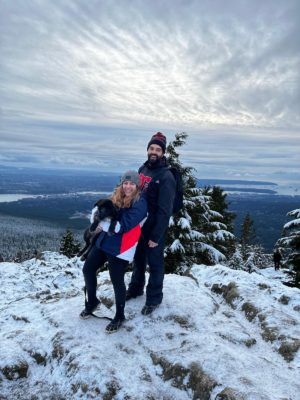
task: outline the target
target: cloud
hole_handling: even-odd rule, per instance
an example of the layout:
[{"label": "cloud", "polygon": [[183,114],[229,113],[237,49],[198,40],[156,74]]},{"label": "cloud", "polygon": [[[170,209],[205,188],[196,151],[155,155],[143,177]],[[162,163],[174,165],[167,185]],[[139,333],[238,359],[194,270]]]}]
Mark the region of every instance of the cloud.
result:
[{"label": "cloud", "polygon": [[[86,165],[100,164],[113,169],[120,163],[131,163],[144,152],[145,144],[153,131],[160,130],[172,133],[184,130],[190,132],[195,153],[210,152],[204,159],[213,163],[217,153],[220,162],[232,162],[233,157],[244,168],[269,168],[271,158],[287,169],[287,163],[272,150],[261,150],[266,143],[271,149],[279,145],[288,154],[293,168],[296,168],[296,141],[300,130],[299,109],[299,4],[298,0],[258,1],[247,2],[233,1],[143,1],[84,1],[16,0],[12,2],[1,2],[0,9],[1,60],[0,64],[1,84],[0,89],[1,111],[1,146],[4,152],[19,154],[22,150],[49,163],[64,163]],[[190,161],[197,163],[197,156],[186,150]],[[245,160],[245,154],[250,155],[250,160]]]}]

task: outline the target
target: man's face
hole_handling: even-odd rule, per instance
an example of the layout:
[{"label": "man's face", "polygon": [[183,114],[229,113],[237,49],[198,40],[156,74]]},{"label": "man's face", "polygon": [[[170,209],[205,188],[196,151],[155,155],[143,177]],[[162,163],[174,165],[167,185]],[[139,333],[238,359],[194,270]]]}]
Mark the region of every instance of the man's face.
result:
[{"label": "man's face", "polygon": [[160,160],[163,156],[163,152],[162,148],[158,145],[157,144],[153,144],[149,146],[147,153],[148,157],[148,161],[151,163],[154,163]]}]

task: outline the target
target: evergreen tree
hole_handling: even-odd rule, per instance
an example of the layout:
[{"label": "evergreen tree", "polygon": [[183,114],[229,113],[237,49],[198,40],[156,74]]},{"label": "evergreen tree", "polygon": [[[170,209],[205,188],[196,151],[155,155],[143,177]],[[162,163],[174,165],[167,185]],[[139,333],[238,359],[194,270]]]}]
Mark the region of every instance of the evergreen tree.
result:
[{"label": "evergreen tree", "polygon": [[61,240],[60,245],[60,253],[70,258],[74,257],[79,251],[80,249],[80,243],[75,240],[72,231],[69,229],[67,229],[64,235]]},{"label": "evergreen tree", "polygon": [[236,215],[227,211],[228,206],[226,202],[226,195],[223,189],[214,185],[213,187],[205,187],[202,192],[205,196],[210,196],[209,204],[211,212],[205,227],[204,226],[204,231],[207,235],[211,244],[228,258],[235,252],[236,244],[236,240],[233,234],[233,229],[232,222]]},{"label": "evergreen tree", "polygon": [[282,254],[284,258],[283,263],[288,268],[292,269],[294,276],[295,284],[300,286],[300,209],[296,209],[289,212],[287,216],[294,218],[283,226],[283,237],[278,240],[275,246],[276,248],[280,248]]},{"label": "evergreen tree", "polygon": [[212,186],[214,187],[209,187],[205,188],[211,197],[212,198],[211,209],[217,212],[222,215],[222,221],[226,226],[228,231],[232,233],[234,232],[233,221],[235,219],[236,215],[235,213],[228,211],[227,195],[224,191],[224,189],[218,186]]},{"label": "evergreen tree", "polygon": [[227,231],[226,225],[221,222],[223,216],[210,208],[212,201],[210,196],[201,190],[203,200],[202,209],[198,215],[197,224],[197,228],[202,234],[201,240],[197,244],[197,263],[202,263],[208,265],[213,265],[220,262],[225,262],[226,258],[225,254],[226,252],[226,242],[231,239],[234,239],[234,235]]},{"label": "evergreen tree", "polygon": [[200,239],[202,234],[193,228],[195,225],[195,216],[193,210],[202,206],[202,202],[200,194],[200,189],[196,188],[196,180],[192,174],[193,168],[189,167],[184,167],[179,159],[177,148],[184,145],[187,137],[187,133],[180,133],[175,135],[175,140],[169,143],[167,150],[168,158],[168,163],[179,170],[182,176],[183,182],[184,201],[183,208],[176,214],[171,217],[168,231],[166,239],[165,254],[165,268],[167,273],[174,272],[183,272],[184,266],[190,266],[196,262],[196,252],[195,241]]},{"label": "evergreen tree", "polygon": [[257,243],[256,233],[255,229],[254,222],[249,213],[248,212],[245,216],[241,226],[241,230],[239,244],[236,245],[236,249],[234,253],[230,258],[227,264],[230,268],[237,269],[241,269],[250,272],[260,269],[269,267],[272,263],[272,259],[271,255],[266,253],[265,250],[261,244]]},{"label": "evergreen tree", "polygon": [[[216,216],[216,212],[210,209],[211,196],[203,193],[201,189],[197,186],[197,180],[193,174],[194,168],[183,166],[179,158],[178,148],[186,143],[187,133],[180,133],[175,135],[175,140],[169,143],[167,150],[169,164],[175,167],[181,172],[183,179],[183,189],[184,195],[183,208],[176,214],[171,217],[168,231],[166,239],[165,256],[165,267],[167,273],[174,272],[179,273],[183,273],[185,268],[197,263],[204,263],[210,265],[215,264],[226,259],[225,255],[215,247],[217,240],[217,231],[226,229],[225,225],[215,221]],[[233,236],[231,233],[227,232],[229,235]],[[223,217],[218,214],[220,219]]]},{"label": "evergreen tree", "polygon": [[269,267],[272,263],[272,258],[270,254],[266,254],[262,246],[258,245],[248,245],[246,250],[242,251],[242,245],[238,244],[234,253],[230,258],[226,264],[229,268],[243,270],[248,272],[252,272],[258,269]]},{"label": "evergreen tree", "polygon": [[237,270],[245,270],[245,263],[242,256],[241,250],[241,246],[239,243],[236,247],[235,251],[226,264],[229,268]]},{"label": "evergreen tree", "polygon": [[241,246],[241,252],[244,260],[246,260],[248,256],[248,254],[249,246],[253,244],[256,237],[255,229],[254,226],[254,222],[251,217],[249,213],[247,213],[243,221],[241,229],[241,236],[240,240]]}]

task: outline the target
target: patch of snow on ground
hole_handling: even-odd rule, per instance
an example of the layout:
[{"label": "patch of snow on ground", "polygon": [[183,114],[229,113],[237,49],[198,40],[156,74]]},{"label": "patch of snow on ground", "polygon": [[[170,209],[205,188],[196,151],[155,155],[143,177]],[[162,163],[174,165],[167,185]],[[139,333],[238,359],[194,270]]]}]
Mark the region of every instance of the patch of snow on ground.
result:
[{"label": "patch of snow on ground", "polygon": [[[110,335],[104,331],[108,320],[91,318],[87,320],[80,320],[78,316],[84,305],[82,269],[83,264],[77,259],[70,260],[55,253],[45,253],[42,260],[30,260],[21,264],[0,263],[1,284],[0,315],[0,399],[75,399],[109,398],[118,400],[125,399],[167,399],[182,400],[195,398],[195,388],[189,384],[189,374],[182,376],[175,367],[170,375],[164,365],[181,366],[181,371],[190,371],[192,365],[197,365],[214,383],[204,399],[213,399],[225,388],[232,388],[243,400],[296,400],[300,392],[300,350],[292,353],[293,360],[288,361],[277,351],[283,343],[299,339],[299,312],[300,298],[299,289],[285,287],[276,277],[283,273],[269,268],[252,274],[242,271],[231,270],[221,265],[210,267],[202,265],[193,267],[190,276],[166,275],[164,283],[164,297],[162,305],[150,316],[144,316],[140,313],[145,301],[144,295],[126,303],[126,322],[118,332]],[[98,292],[102,305],[96,314],[109,317],[114,316],[114,298],[108,272],[100,273]],[[244,311],[244,303],[250,303],[257,308],[257,313],[251,321]],[[272,338],[271,342],[262,336],[268,332]],[[232,294],[223,289],[231,284]],[[129,272],[126,276],[127,283],[130,278]]]}]

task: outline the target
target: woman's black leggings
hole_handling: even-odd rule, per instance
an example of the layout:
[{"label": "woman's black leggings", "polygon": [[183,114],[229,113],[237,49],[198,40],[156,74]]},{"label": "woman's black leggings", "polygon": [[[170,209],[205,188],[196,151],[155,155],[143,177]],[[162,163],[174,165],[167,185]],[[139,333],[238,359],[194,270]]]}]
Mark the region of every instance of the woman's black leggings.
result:
[{"label": "woman's black leggings", "polygon": [[126,288],[124,280],[124,276],[129,262],[106,253],[94,246],[88,256],[83,268],[83,272],[87,294],[87,304],[86,306],[87,310],[92,310],[97,305],[99,301],[96,296],[97,284],[97,270],[108,260],[109,271],[114,290],[117,313],[124,311],[126,292]]}]

